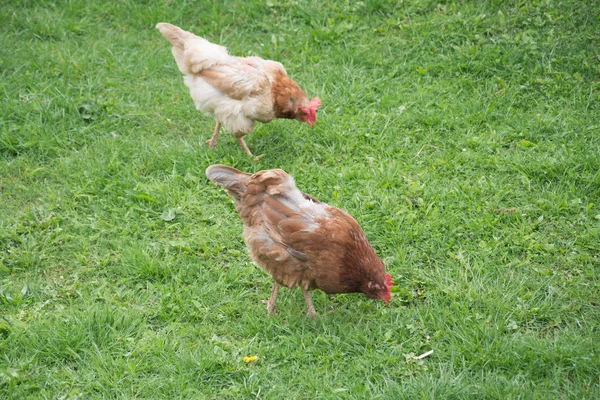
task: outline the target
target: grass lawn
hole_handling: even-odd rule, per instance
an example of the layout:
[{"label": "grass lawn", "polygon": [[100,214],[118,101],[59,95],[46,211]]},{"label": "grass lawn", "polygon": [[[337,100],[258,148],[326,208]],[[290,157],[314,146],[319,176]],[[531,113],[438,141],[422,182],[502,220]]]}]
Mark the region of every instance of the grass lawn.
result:
[{"label": "grass lawn", "polygon": [[[591,1],[298,0],[157,1],[0,1],[0,399],[184,398],[457,399],[600,399],[600,3]],[[330,296],[312,293],[319,319],[307,320],[301,291],[281,290],[277,315],[269,319],[261,300],[269,297],[272,279],[251,263],[243,242],[241,223],[226,193],[208,182],[203,171],[216,162],[251,171],[281,167],[293,175],[300,189],[353,214],[396,281],[390,307],[357,294]],[[253,153],[266,155],[257,163],[246,157],[234,138],[224,133],[216,151],[205,146],[215,120],[196,111],[165,40],[153,27],[160,21],[171,22],[225,46],[235,55],[256,55],[281,61],[309,95],[323,101],[314,130],[296,121],[279,120],[262,125],[245,138]],[[420,360],[413,358],[430,350],[434,353]]]}]

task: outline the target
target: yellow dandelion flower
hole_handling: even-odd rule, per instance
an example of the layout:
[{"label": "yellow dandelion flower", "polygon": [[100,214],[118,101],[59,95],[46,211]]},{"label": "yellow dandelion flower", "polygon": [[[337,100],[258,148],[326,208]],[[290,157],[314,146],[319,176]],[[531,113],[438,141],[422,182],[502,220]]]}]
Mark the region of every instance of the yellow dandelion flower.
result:
[{"label": "yellow dandelion flower", "polygon": [[245,356],[243,357],[243,361],[247,363],[253,362],[258,359],[258,356],[254,355],[255,356]]}]

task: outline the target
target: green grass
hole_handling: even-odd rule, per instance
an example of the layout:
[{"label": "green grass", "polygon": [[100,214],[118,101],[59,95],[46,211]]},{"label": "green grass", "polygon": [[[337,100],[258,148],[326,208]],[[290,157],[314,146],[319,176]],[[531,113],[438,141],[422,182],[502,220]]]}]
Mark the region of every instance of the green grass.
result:
[{"label": "green grass", "polygon": [[[0,331],[0,398],[43,398],[287,398],[592,399],[600,397],[600,6],[594,1],[292,1],[158,2],[0,1]],[[213,163],[226,163],[247,171],[281,167],[295,176],[300,189],[354,214],[397,282],[390,308],[359,295],[312,295],[321,318],[308,321],[300,292],[281,291],[277,316],[268,319],[262,300],[270,295],[271,279],[251,263],[241,236],[241,223],[224,191],[208,183],[203,170]],[[211,135],[213,120],[195,111],[166,42],[153,27],[159,21],[172,22],[226,46],[235,55],[259,55],[281,61],[308,94],[323,100],[315,128],[283,120],[260,126],[246,139],[251,150],[266,157],[253,164],[230,135],[223,135],[215,152],[201,144]],[[419,362],[412,358],[431,349],[435,352]],[[246,364],[243,356],[258,355],[258,361]]]}]

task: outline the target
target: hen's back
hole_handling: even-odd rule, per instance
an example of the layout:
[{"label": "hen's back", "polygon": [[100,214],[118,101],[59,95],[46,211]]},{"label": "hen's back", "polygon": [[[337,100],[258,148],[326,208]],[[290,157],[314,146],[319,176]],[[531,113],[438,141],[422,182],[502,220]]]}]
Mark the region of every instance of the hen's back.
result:
[{"label": "hen's back", "polygon": [[[265,170],[252,174],[243,173],[231,167],[223,165],[212,165],[206,169],[207,177],[215,183],[226,188],[231,196],[235,199],[237,210],[247,226],[254,226],[266,223],[277,226],[284,219],[294,218],[299,215],[304,215],[303,219],[307,222],[319,216],[325,216],[325,204],[310,196],[303,194],[296,186],[293,178],[281,169]],[[249,212],[254,208],[260,208],[254,212]]]}]

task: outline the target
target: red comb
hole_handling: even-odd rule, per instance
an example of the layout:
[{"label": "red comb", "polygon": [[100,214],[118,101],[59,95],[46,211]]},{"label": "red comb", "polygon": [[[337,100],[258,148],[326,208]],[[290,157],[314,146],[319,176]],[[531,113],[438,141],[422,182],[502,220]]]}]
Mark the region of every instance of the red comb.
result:
[{"label": "red comb", "polygon": [[307,108],[308,117],[308,121],[307,121],[311,127],[313,126],[316,121],[316,113],[317,109],[321,106],[321,102],[319,98],[315,96],[310,102]]},{"label": "red comb", "polygon": [[384,278],[385,283],[386,287],[391,288],[393,284],[393,279],[390,274],[386,274]]},{"label": "red comb", "polygon": [[393,279],[390,274],[386,274],[384,278],[385,285],[387,290],[385,294],[384,303],[385,301],[386,306],[388,306],[391,299],[391,288],[393,284]]}]

